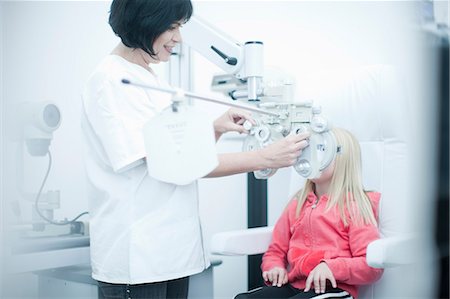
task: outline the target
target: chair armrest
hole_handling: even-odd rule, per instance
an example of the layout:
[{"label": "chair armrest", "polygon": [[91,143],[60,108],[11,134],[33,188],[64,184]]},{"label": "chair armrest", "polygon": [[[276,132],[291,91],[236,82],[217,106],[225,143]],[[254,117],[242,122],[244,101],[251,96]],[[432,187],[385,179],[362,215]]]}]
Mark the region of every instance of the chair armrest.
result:
[{"label": "chair armrest", "polygon": [[[270,243],[272,236],[273,227],[262,227],[217,233],[212,236],[210,248],[212,254],[233,256],[234,255],[251,255],[263,253],[266,251]],[[410,236],[403,236],[401,237],[392,237],[380,239],[372,242],[368,245],[367,250],[366,257],[368,265],[375,268],[386,268],[415,263],[414,249],[416,246],[417,238]]]},{"label": "chair armrest", "polygon": [[211,253],[221,255],[251,255],[263,253],[266,251],[270,243],[272,236],[273,227],[259,227],[250,229],[231,231],[218,233],[213,235],[211,241]]},{"label": "chair armrest", "polygon": [[417,248],[418,239],[412,236],[403,236],[401,237],[389,237],[373,241],[368,245],[366,255],[367,264],[372,267],[377,268],[387,268],[411,264],[415,262],[414,248]]}]

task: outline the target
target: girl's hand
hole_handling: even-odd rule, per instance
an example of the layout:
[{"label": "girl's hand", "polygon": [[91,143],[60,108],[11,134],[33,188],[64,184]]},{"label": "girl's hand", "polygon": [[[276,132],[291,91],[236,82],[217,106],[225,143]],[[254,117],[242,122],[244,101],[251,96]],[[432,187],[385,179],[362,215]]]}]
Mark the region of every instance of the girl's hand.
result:
[{"label": "girl's hand", "polygon": [[288,282],[287,270],[283,268],[279,267],[275,267],[268,271],[263,271],[262,276],[265,282],[271,282],[273,287],[274,286],[280,287]]},{"label": "girl's hand", "polygon": [[326,280],[329,280],[334,288],[336,288],[337,284],[333,274],[328,266],[325,262],[321,262],[310,272],[306,280],[306,284],[304,292],[308,292],[311,288],[311,284],[314,283],[315,293],[324,293],[326,288]]}]

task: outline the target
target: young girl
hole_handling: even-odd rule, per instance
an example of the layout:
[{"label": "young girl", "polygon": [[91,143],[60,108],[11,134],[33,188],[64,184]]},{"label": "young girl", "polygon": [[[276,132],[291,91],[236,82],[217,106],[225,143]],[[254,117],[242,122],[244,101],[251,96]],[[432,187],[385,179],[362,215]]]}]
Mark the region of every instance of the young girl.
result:
[{"label": "young girl", "polygon": [[289,203],[274,228],[271,244],[263,257],[262,265],[263,277],[267,286],[239,295],[235,299],[252,298],[357,298],[359,285],[369,284],[381,278],[382,270],[369,267],[366,262],[366,248],[370,242],[379,238],[376,219],[380,193],[374,192],[367,192],[363,190],[361,174],[361,157],[359,143],[353,135],[346,130],[334,128],[333,131],[338,145],[336,158],[324,171],[319,178],[307,180],[303,189],[299,191]]}]

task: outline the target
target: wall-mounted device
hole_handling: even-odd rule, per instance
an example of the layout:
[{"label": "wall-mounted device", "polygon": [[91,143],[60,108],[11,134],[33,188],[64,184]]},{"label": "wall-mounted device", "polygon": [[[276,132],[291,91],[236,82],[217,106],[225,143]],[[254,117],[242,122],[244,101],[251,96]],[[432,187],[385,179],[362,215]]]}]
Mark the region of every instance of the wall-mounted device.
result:
[{"label": "wall-mounted device", "polygon": [[[54,210],[60,208],[60,190],[54,190],[43,192],[44,187],[50,172],[52,164],[52,156],[49,149],[53,136],[53,132],[58,129],[61,123],[61,112],[58,106],[52,102],[48,101],[41,102],[25,102],[20,105],[22,140],[25,144],[28,152],[31,156],[36,157],[48,156],[48,167],[39,189],[36,193],[29,194],[20,189],[24,198],[34,202],[34,207],[32,217],[33,229],[28,232],[28,236],[40,236],[59,235],[63,233],[71,233],[75,232],[74,228],[81,225],[75,220],[88,213],[86,212],[80,214],[72,220],[54,221]],[[24,167],[23,162],[23,151],[19,151],[21,164],[20,168]],[[18,170],[22,174],[19,179],[19,184],[21,184],[23,177],[23,169]],[[58,228],[69,224],[71,225],[66,228]]]},{"label": "wall-mounted device", "polygon": [[28,152],[33,156],[45,156],[47,153],[53,136],[53,132],[61,125],[61,113],[58,107],[53,102],[29,102],[22,105],[23,121],[24,130],[23,133]]}]

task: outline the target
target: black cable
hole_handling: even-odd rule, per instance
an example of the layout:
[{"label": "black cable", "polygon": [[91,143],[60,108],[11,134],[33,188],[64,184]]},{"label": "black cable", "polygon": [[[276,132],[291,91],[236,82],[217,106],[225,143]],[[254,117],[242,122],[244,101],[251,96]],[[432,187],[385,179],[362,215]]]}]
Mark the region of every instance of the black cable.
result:
[{"label": "black cable", "polygon": [[80,214],[73,219],[71,220],[67,220],[59,222],[54,221],[48,218],[42,214],[39,208],[39,202],[42,191],[49,175],[52,163],[52,157],[50,151],[48,151],[49,162],[47,171],[44,178],[35,200],[35,209],[38,214],[42,219],[51,224],[58,225],[67,225],[72,224],[78,219],[84,215],[88,214],[88,212],[84,212]]}]

